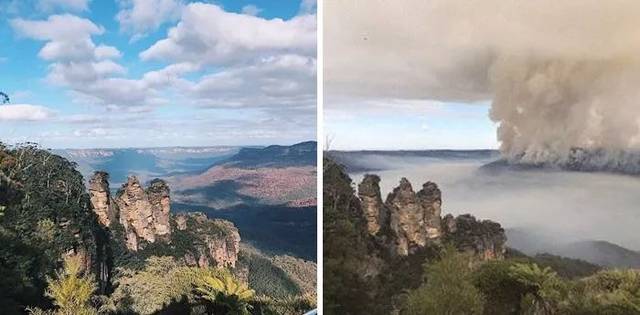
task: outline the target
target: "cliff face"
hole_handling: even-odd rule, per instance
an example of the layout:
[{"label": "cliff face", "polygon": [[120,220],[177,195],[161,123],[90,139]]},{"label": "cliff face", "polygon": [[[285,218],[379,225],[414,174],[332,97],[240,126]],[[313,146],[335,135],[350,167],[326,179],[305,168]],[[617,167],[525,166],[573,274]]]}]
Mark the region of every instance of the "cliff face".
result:
[{"label": "cliff face", "polygon": [[477,221],[472,215],[462,215],[455,218],[451,215],[447,215],[444,219],[441,217],[442,205],[441,191],[434,182],[426,182],[418,192],[414,192],[411,184],[406,178],[402,178],[398,187],[394,188],[383,204],[379,184],[380,178],[375,175],[366,175],[363,180],[358,186],[358,196],[361,202],[362,215],[366,223],[368,232],[383,247],[388,249],[391,255],[400,256],[408,256],[432,244],[441,244],[443,240],[451,243],[461,250],[475,253],[483,259],[499,259],[504,257],[506,238],[503,230],[498,223],[487,221]]},{"label": "cliff face", "polygon": [[405,256],[417,250],[426,246],[428,241],[434,240],[436,243],[441,235],[440,218],[441,208],[440,191],[435,184],[429,182],[425,184],[423,189],[416,194],[413,190],[412,186],[406,178],[402,178],[400,185],[393,190],[387,197],[386,205],[390,210],[390,229],[392,232],[394,243],[393,250],[396,254]]},{"label": "cliff face", "polygon": [[379,185],[380,179],[377,175],[366,175],[363,180],[358,186],[358,195],[361,201],[362,209],[367,225],[368,234],[375,235],[380,231],[381,227],[389,224],[389,210],[383,202],[380,193],[380,189]]},{"label": "cliff face", "polygon": [[472,253],[485,260],[499,259],[503,259],[506,249],[505,245],[507,240],[504,229],[498,223],[487,220],[480,221],[468,213],[454,218],[452,215],[448,214],[443,219],[443,233],[447,241],[451,242],[460,250]]},{"label": "cliff face", "polygon": [[239,245],[241,239],[238,230],[231,222],[223,220],[211,220],[207,218],[205,214],[195,212],[193,213],[180,213],[175,216],[176,226],[178,230],[188,232],[192,238],[196,238],[198,244],[203,244],[203,246],[196,246],[194,250],[190,251],[185,254],[185,260],[188,265],[196,265],[200,267],[216,266],[219,267],[235,267],[238,259]]},{"label": "cliff face", "polygon": [[157,237],[165,240],[170,238],[171,228],[169,221],[170,213],[170,188],[163,180],[155,179],[150,184],[146,191],[149,202],[151,206],[151,210],[153,221],[153,226]]},{"label": "cliff face", "polygon": [[153,213],[151,204],[146,193],[136,177],[129,177],[127,182],[121,188],[116,195],[115,200],[119,210],[120,222],[124,227],[126,236],[127,248],[136,251],[139,247],[140,240],[144,240],[150,243],[156,242],[156,237]]},{"label": "cliff face", "polygon": [[115,224],[121,224],[124,230],[126,248],[132,251],[142,250],[142,242],[151,243],[161,243],[171,247],[175,253],[184,253],[184,259],[188,264],[203,267],[213,266],[222,267],[235,267],[238,257],[240,237],[238,230],[231,222],[220,220],[211,220],[201,213],[178,214],[173,217],[170,213],[170,188],[163,180],[157,179],[151,181],[148,188],[144,189],[136,177],[131,176],[114,197],[110,196],[108,174],[101,172],[96,172],[89,182],[91,201],[102,226],[111,227]]},{"label": "cliff face", "polygon": [[110,224],[116,220],[116,210],[112,202],[110,193],[108,180],[109,176],[106,172],[96,172],[89,182],[89,190],[91,203],[93,204],[94,212],[97,214],[99,223],[104,226],[110,226]]}]

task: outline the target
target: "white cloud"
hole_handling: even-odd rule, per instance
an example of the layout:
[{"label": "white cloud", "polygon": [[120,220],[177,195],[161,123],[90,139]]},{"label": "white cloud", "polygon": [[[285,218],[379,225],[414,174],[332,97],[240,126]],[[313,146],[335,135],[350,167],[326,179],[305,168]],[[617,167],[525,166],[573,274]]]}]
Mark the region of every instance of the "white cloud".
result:
[{"label": "white cloud", "polygon": [[185,7],[179,24],[170,30],[167,38],[159,41],[139,55],[144,60],[150,60],[154,59],[220,65],[227,65],[253,61],[262,57],[283,54],[315,55],[316,43],[316,26],[315,15],[305,15],[295,17],[289,20],[275,19],[268,20],[258,17],[228,12],[216,5],[200,3],[192,3]]},{"label": "white cloud", "polygon": [[88,10],[90,0],[38,0],[37,4],[37,8],[42,11],[49,12],[57,8],[70,10],[77,11],[84,11]]},{"label": "white cloud", "polygon": [[92,35],[104,33],[104,29],[96,25],[88,19],[81,18],[77,16],[68,14],[56,15],[49,16],[47,20],[26,20],[19,18],[10,20],[11,25],[16,31],[24,36],[34,39],[40,40],[63,41],[72,41],[79,38],[84,39],[88,38]]},{"label": "white cloud", "polygon": [[242,13],[247,15],[256,16],[263,10],[254,5],[250,4],[249,5],[245,5],[241,10]]},{"label": "white cloud", "polygon": [[[162,59],[169,62],[165,67],[145,73],[139,78],[127,77],[127,69],[117,62],[122,55],[118,49],[95,41],[94,36],[104,33],[104,29],[88,20],[69,15],[54,16],[42,21],[15,20],[12,25],[18,34],[45,42],[39,57],[50,61],[47,82],[68,88],[74,103],[81,105],[101,105],[101,114],[63,116],[55,118],[54,123],[65,124],[73,123],[85,127],[65,133],[66,140],[76,137],[94,137],[105,138],[119,136],[125,127],[128,135],[134,130],[166,130],[174,132],[187,124],[191,126],[180,135],[200,139],[202,134],[215,131],[218,137],[227,134],[229,129],[251,129],[261,134],[299,139],[313,134],[316,108],[315,16],[308,15],[287,20],[277,19],[268,20],[252,16],[227,12],[214,5],[201,3],[188,5],[178,25],[170,30],[167,36],[143,53],[148,59]],[[197,109],[201,116],[179,121],[172,119],[154,120],[156,113],[149,113],[160,106],[189,106]],[[236,115],[248,118],[219,125],[219,111],[226,117]],[[167,55],[162,51],[166,45],[172,45],[183,54],[172,51]],[[66,19],[75,27],[69,29],[58,29]],[[270,119],[255,122],[259,115]],[[134,121],[123,121],[124,117],[135,117]],[[198,126],[192,126],[199,117]],[[132,33],[144,31],[130,29]]]},{"label": "white cloud", "polygon": [[99,45],[94,51],[94,55],[96,59],[104,59],[119,58],[121,57],[121,53],[117,48],[110,46],[103,45]]},{"label": "white cloud", "polygon": [[132,40],[136,40],[155,30],[165,23],[170,21],[174,21],[178,19],[183,6],[183,2],[176,0],[120,0],[121,9],[116,16],[116,20],[119,22],[121,30],[128,33],[133,34]]},{"label": "white cloud", "polygon": [[112,60],[121,56],[120,50],[114,47],[105,45],[96,45],[90,36],[104,33],[104,29],[89,20],[68,14],[51,16],[46,20],[31,20],[15,19],[11,21],[12,27],[20,34],[29,38],[47,41],[39,53],[40,58],[54,62],[49,67],[48,82],[57,85],[69,87],[75,97],[89,103],[108,105],[113,104],[135,106],[146,105],[152,100],[154,91],[148,89],[143,81],[120,78],[128,71],[124,67]]},{"label": "white cloud", "polygon": [[23,104],[12,104],[10,105],[4,105],[0,106],[0,121],[40,121],[49,119],[53,117],[55,112],[45,107],[37,105]]},{"label": "white cloud", "polygon": [[199,70],[199,66],[187,62],[170,65],[162,69],[145,73],[142,80],[150,87],[165,86],[170,84],[181,85],[187,83],[180,76]]},{"label": "white cloud", "polygon": [[39,51],[39,57],[46,60],[63,62],[92,60],[97,57],[102,58],[111,58],[119,56],[120,52],[114,47],[102,45],[97,47],[91,39],[91,35],[98,35],[103,33],[104,29],[87,19],[82,18],[72,15],[67,14],[63,15],[55,15],[49,16],[47,20],[26,20],[19,18],[10,20],[10,24],[17,33],[22,36],[33,39],[47,41],[46,45]]},{"label": "white cloud", "polygon": [[197,99],[197,103],[201,106],[222,107],[263,107],[280,108],[303,107],[315,104],[316,88],[316,62],[313,58],[294,55],[285,55],[265,59],[253,65],[238,67],[205,76],[187,89],[188,95]]}]

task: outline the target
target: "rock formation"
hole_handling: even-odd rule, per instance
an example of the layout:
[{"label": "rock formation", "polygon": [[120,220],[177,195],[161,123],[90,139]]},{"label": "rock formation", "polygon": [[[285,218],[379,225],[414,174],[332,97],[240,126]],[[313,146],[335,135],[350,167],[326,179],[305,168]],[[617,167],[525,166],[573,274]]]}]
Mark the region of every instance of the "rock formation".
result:
[{"label": "rock formation", "polygon": [[104,226],[110,226],[110,224],[116,220],[116,210],[111,199],[108,180],[109,175],[104,172],[95,172],[89,183],[89,190],[91,203],[93,204],[95,214],[97,214],[99,223]]},{"label": "rock formation", "polygon": [[377,234],[380,230],[381,226],[388,225],[389,213],[388,209],[381,199],[379,183],[381,179],[376,175],[366,175],[358,187],[358,195],[361,200],[362,208],[367,224],[367,229],[370,234],[373,235]]},{"label": "rock formation", "polygon": [[498,223],[487,220],[479,221],[470,214],[465,214],[454,218],[450,213],[443,218],[443,233],[448,241],[454,245],[460,250],[472,253],[485,260],[500,259],[504,259],[506,238],[504,230]]},{"label": "rock formation", "polygon": [[[170,213],[170,188],[163,180],[155,179],[151,181],[148,188],[144,189],[138,179],[134,176],[129,177],[127,182],[120,188],[115,197],[110,196],[108,174],[103,172],[96,172],[89,182],[89,188],[92,205],[101,225],[112,229],[117,223],[123,227],[126,248],[132,251],[143,249],[143,242],[150,243],[160,243],[179,248],[173,248],[173,252],[185,252],[184,257],[187,264],[203,267],[213,266],[222,267],[235,267],[238,257],[240,237],[238,230],[232,223],[224,220],[212,220],[207,218],[205,214],[199,213],[178,214],[173,217]],[[179,244],[172,244],[174,233],[180,234]],[[172,222],[175,227],[172,231]]]},{"label": "rock formation", "polygon": [[441,215],[442,198],[440,190],[436,184],[432,182],[425,183],[420,191],[414,192],[410,182],[406,178],[402,178],[398,187],[394,188],[383,204],[379,186],[380,178],[375,175],[365,175],[364,179],[358,186],[358,196],[361,202],[362,214],[367,226],[367,231],[393,255],[402,256],[407,256],[431,244],[440,244],[444,240],[452,243],[461,250],[473,252],[483,259],[498,259],[504,257],[506,238],[503,230],[498,223],[487,221],[477,221],[472,215],[462,215],[456,218],[449,214],[443,219]]},{"label": "rock formation", "polygon": [[171,228],[169,221],[170,215],[170,188],[163,180],[157,179],[153,179],[146,191],[148,199],[151,205],[153,224],[155,230],[155,234],[158,238],[166,240],[170,238]]},{"label": "rock formation", "polygon": [[413,190],[412,186],[406,178],[402,178],[399,186],[394,189],[387,197],[386,205],[390,210],[390,228],[393,233],[394,239],[394,250],[396,254],[405,256],[413,252],[418,249],[426,246],[428,241],[432,240],[437,241],[441,235],[440,218],[440,208],[441,202],[440,195],[440,191],[435,184],[430,182],[425,184],[423,189],[416,194]]},{"label": "rock formation", "polygon": [[212,220],[207,218],[205,214],[196,212],[189,213],[180,213],[175,216],[176,226],[179,231],[189,231],[191,237],[197,239],[197,244],[202,244],[205,246],[195,245],[195,251],[190,251],[185,254],[185,260],[188,265],[196,265],[200,267],[207,267],[213,265],[220,267],[235,267],[238,257],[240,238],[239,232],[231,222],[217,219]]},{"label": "rock formation", "polygon": [[[162,211],[153,207],[146,192],[142,187],[138,179],[134,176],[130,176],[127,182],[123,185],[116,195],[115,200],[119,210],[120,222],[124,227],[126,236],[127,247],[132,250],[138,250],[140,241],[143,240],[149,243],[155,243],[157,233],[156,226],[156,219],[154,216],[154,211],[157,215],[161,215]],[[166,213],[165,218],[160,218],[164,222],[168,221],[168,213]]]},{"label": "rock formation", "polygon": [[[325,246],[324,258],[326,271],[334,275],[332,280],[341,278],[350,280],[340,284],[343,297],[359,301],[351,312],[359,314],[399,314],[406,297],[405,291],[419,289],[426,277],[424,264],[436,262],[441,256],[444,246],[452,245],[459,251],[474,253],[477,260],[502,259],[504,255],[506,238],[505,233],[498,223],[477,220],[470,215],[462,215],[455,218],[451,215],[442,217],[442,193],[435,183],[427,182],[416,192],[409,181],[403,178],[383,202],[380,190],[380,178],[375,175],[365,175],[356,192],[351,179],[342,166],[325,157],[323,172],[323,203],[325,218],[325,238],[332,246]],[[372,308],[362,307],[375,302]]]}]

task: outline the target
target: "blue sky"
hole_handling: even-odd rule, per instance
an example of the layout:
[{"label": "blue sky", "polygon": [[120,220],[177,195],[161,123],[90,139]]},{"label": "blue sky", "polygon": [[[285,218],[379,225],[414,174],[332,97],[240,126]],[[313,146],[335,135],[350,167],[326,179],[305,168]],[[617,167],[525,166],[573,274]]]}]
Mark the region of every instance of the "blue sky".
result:
[{"label": "blue sky", "polygon": [[329,143],[330,149],[341,150],[411,150],[434,149],[498,149],[496,131],[497,125],[489,119],[490,102],[448,102],[428,100],[396,99],[383,98],[375,99],[348,99],[336,100],[328,98],[324,112],[325,141]]},{"label": "blue sky", "polygon": [[[389,104],[384,111],[362,111],[355,109],[351,112],[330,109],[325,110],[325,131],[326,137],[330,142],[330,148],[338,150],[411,150],[434,149],[498,149],[498,143],[496,137],[496,124],[490,121],[488,113],[489,109],[489,104],[463,103],[451,103],[427,101],[401,100],[377,100],[381,103]],[[393,105],[402,104],[412,104],[412,107],[398,108]],[[426,105],[414,106],[418,102]]]},{"label": "blue sky", "polygon": [[0,0],[0,89],[11,96],[11,103],[0,107],[0,141],[7,143],[33,141],[52,148],[133,147],[271,144],[283,144],[315,139],[316,51],[315,1],[229,0],[225,1],[141,0]]}]

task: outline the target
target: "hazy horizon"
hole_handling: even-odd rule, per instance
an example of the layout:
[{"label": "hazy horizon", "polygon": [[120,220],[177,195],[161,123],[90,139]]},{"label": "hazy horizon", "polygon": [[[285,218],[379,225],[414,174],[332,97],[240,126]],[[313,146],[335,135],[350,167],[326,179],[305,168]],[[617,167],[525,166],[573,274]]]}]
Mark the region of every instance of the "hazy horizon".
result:
[{"label": "hazy horizon", "polygon": [[516,228],[529,231],[536,231],[538,235],[546,235],[559,244],[582,240],[602,240],[635,250],[640,250],[640,242],[633,233],[640,224],[640,219],[635,214],[640,198],[635,192],[640,182],[640,177],[606,173],[576,172],[556,170],[504,171],[493,174],[479,171],[480,167],[495,160],[495,157],[458,159],[411,156],[388,156],[372,154],[366,154],[357,157],[357,165],[377,170],[349,172],[356,187],[366,173],[376,174],[381,177],[380,187],[383,200],[398,185],[400,178],[406,177],[417,192],[425,181],[433,181],[441,188],[443,201],[443,215],[450,213],[456,215],[469,213],[480,219],[488,219],[498,222],[505,228]]}]

